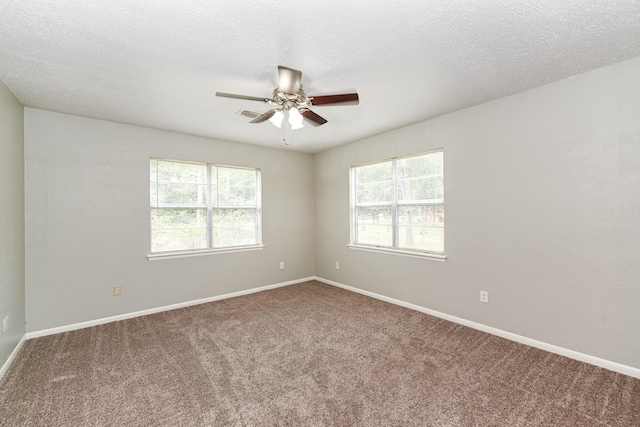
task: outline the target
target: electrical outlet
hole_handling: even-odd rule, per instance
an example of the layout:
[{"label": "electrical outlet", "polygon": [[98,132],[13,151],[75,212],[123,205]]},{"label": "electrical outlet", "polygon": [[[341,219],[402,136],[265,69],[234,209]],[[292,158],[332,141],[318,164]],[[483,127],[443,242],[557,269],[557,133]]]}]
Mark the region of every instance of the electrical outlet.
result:
[{"label": "electrical outlet", "polygon": [[280,261],[280,269],[285,269],[285,264],[283,260],[281,263]]},{"label": "electrical outlet", "polygon": [[488,291],[480,291],[480,302],[484,303],[488,303],[489,301]]},{"label": "electrical outlet", "polygon": [[10,327],[10,315],[8,314],[3,320],[3,333],[6,333],[7,331]]},{"label": "electrical outlet", "polygon": [[121,296],[122,294],[122,287],[120,286],[114,286],[113,289],[113,296]]},{"label": "electrical outlet", "polygon": [[340,269],[340,264],[337,260],[335,263],[335,269]]}]

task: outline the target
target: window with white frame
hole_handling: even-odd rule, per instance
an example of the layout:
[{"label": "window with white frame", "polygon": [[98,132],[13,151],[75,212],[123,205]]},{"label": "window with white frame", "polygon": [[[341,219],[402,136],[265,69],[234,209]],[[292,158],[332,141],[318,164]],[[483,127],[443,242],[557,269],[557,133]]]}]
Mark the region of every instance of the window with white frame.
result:
[{"label": "window with white frame", "polygon": [[444,176],[443,150],[396,158],[371,164],[351,167],[351,245],[366,248],[387,250],[420,254],[444,255]]},{"label": "window with white frame", "polygon": [[244,168],[150,158],[151,254],[247,248],[261,246],[261,182],[259,169]]}]

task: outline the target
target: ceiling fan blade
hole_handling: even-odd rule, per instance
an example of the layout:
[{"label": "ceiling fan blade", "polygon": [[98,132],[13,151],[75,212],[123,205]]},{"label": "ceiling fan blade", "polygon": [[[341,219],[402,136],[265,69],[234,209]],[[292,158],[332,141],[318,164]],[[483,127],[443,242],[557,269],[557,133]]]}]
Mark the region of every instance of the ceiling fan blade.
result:
[{"label": "ceiling fan blade", "polygon": [[319,126],[324,124],[328,121],[322,117],[311,110],[309,109],[300,109],[299,111],[303,118],[307,120],[308,122],[314,126]]},{"label": "ceiling fan blade", "polygon": [[309,98],[313,106],[319,106],[339,104],[346,105],[359,105],[359,99],[358,94],[354,92],[355,93],[341,94],[332,95],[316,96],[310,96]]},{"label": "ceiling fan blade", "polygon": [[301,87],[301,83],[302,73],[301,71],[282,66],[278,66],[279,81],[278,86],[278,90],[285,93],[292,94],[296,94],[300,91]]},{"label": "ceiling fan blade", "polygon": [[220,92],[216,92],[216,96],[223,97],[239,99],[266,102],[268,103],[270,100],[269,98],[259,97],[250,96],[234,94]]},{"label": "ceiling fan blade", "polygon": [[273,109],[261,114],[254,119],[249,122],[251,123],[261,123],[268,120],[278,111],[277,109]]}]

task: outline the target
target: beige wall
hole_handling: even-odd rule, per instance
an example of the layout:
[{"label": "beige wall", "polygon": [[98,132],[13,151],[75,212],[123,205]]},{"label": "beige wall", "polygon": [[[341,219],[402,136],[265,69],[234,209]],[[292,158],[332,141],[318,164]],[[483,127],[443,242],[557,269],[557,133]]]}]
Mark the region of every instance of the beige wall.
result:
[{"label": "beige wall", "polygon": [[[640,101],[640,59],[636,59],[329,150],[316,156],[316,276],[328,279],[579,352],[640,368]],[[445,165],[446,241],[446,263],[349,249],[349,209],[348,166],[444,147]],[[490,304],[479,303],[479,290],[489,291]],[[340,261],[340,270],[334,269],[335,261]]]},{"label": "beige wall", "polygon": [[10,315],[10,328],[5,334],[0,330],[0,368],[5,363],[25,332],[25,295],[24,194],[24,107],[0,80],[0,327],[5,316]]},{"label": "beige wall", "polygon": [[[27,331],[35,331],[264,286],[314,276],[314,248],[312,244],[314,229],[314,159],[312,155],[208,139],[26,108],[25,112],[26,207]],[[148,261],[146,256],[149,252],[149,157],[155,157],[261,168],[262,172],[263,202],[263,236],[264,250],[175,259]],[[122,297],[112,297],[113,285],[122,285]],[[279,270],[279,261],[285,261],[285,270]]]}]

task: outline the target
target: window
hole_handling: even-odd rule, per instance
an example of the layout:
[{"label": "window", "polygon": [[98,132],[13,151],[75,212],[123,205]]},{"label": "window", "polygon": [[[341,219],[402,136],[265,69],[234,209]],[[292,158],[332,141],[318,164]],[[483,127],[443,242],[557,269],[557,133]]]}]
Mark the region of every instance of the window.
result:
[{"label": "window", "polygon": [[355,166],[351,168],[351,246],[356,247],[412,253],[425,256],[431,255],[444,256],[444,195],[443,150],[397,158],[367,165]]},{"label": "window", "polygon": [[174,252],[208,251],[226,249],[250,248],[261,245],[261,211],[260,170],[254,169],[156,159],[150,159],[151,254]]}]

